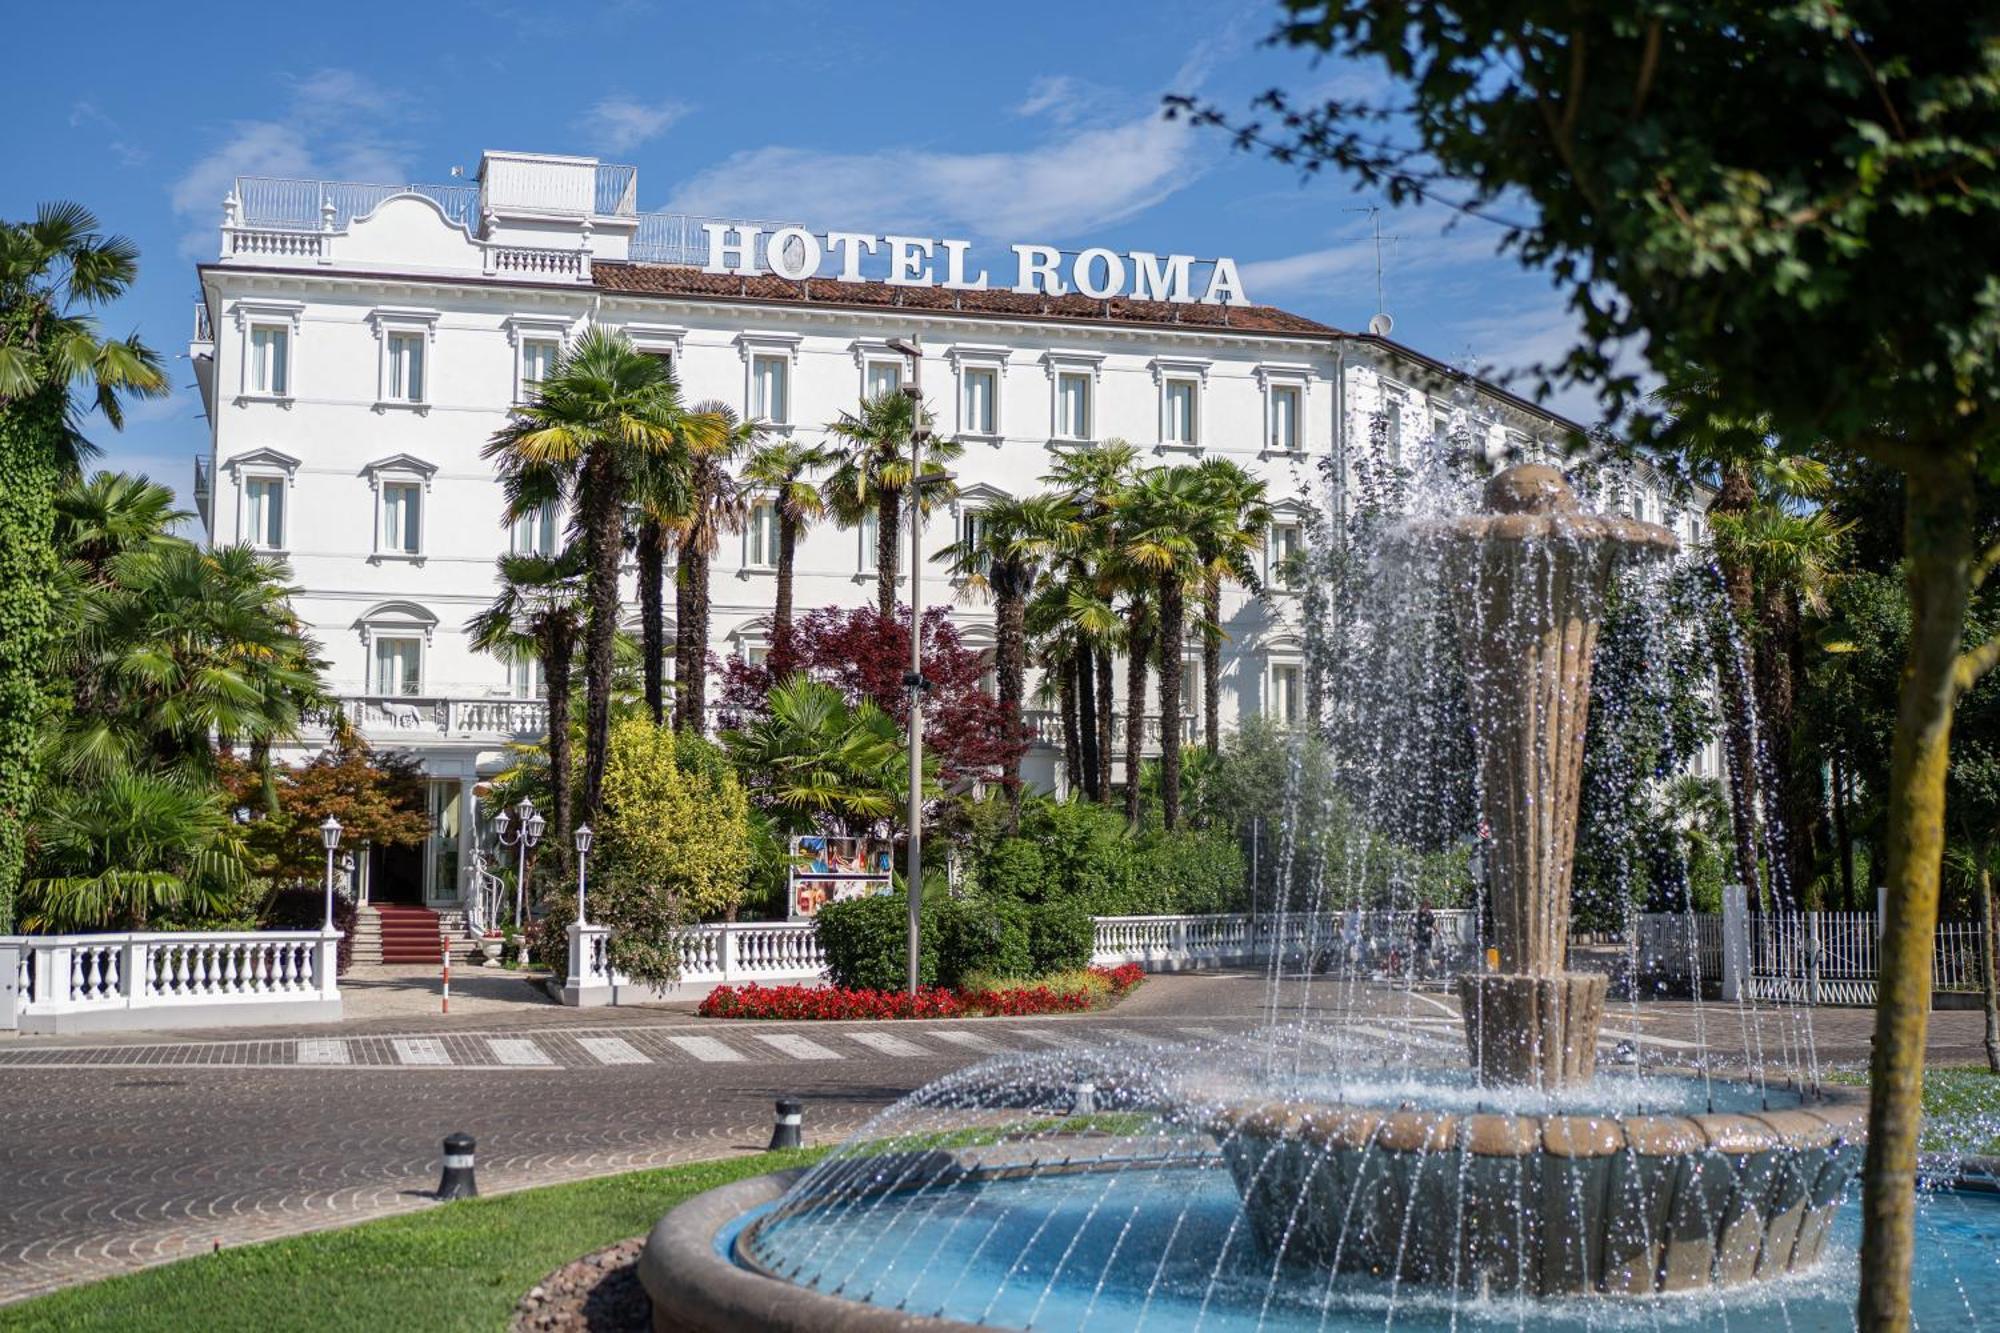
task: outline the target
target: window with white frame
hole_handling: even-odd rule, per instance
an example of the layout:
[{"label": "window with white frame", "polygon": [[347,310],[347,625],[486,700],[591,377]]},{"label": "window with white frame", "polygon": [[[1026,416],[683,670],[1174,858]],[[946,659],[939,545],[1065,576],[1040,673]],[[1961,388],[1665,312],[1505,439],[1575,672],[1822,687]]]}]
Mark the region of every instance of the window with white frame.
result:
[{"label": "window with white frame", "polygon": [[1201,713],[1201,690],[1203,682],[1203,661],[1199,655],[1188,655],[1182,663],[1180,712],[1183,718],[1195,717]]},{"label": "window with white frame", "polygon": [[245,503],[244,524],[245,534],[252,547],[264,550],[284,550],[286,542],[286,492],[290,481],[283,477],[252,476],[245,480]]},{"label": "window with white frame", "polygon": [[378,550],[385,554],[414,556],[421,553],[422,507],[423,486],[418,482],[384,482],[381,489],[381,528]]},{"label": "window with white frame", "polygon": [[761,353],[752,358],[752,398],[750,412],[751,418],[777,424],[789,424],[790,417],[788,374],[790,357],[773,353]]},{"label": "window with white frame", "polygon": [[244,391],[252,395],[279,398],[290,395],[290,330],[288,325],[273,323],[253,323],[251,327]]},{"label": "window with white frame", "polygon": [[423,403],[425,399],[425,353],[426,335],[421,332],[390,332],[385,339],[386,372],[384,393],[385,401],[403,403]]},{"label": "window with white frame", "polygon": [[745,567],[756,569],[775,569],[779,563],[780,547],[780,529],[779,516],[775,502],[769,499],[760,499],[753,503],[747,516],[745,531]]},{"label": "window with white frame", "polygon": [[998,435],[997,401],[999,371],[990,367],[969,367],[962,372],[963,394],[962,417],[964,433],[983,436]]},{"label": "window with white frame", "polygon": [[1269,530],[1268,539],[1269,550],[1268,581],[1273,588],[1286,591],[1296,590],[1302,580],[1297,564],[1301,548],[1301,528],[1297,522],[1274,522]]},{"label": "window with white frame", "polygon": [[1271,388],[1269,400],[1270,424],[1269,450],[1278,453],[1292,453],[1300,451],[1301,389],[1296,385],[1276,385]]},{"label": "window with white frame", "polygon": [[960,520],[960,540],[964,549],[976,553],[977,571],[981,576],[985,574],[990,563],[985,553],[978,551],[988,532],[988,525],[983,511],[976,509],[966,510]]},{"label": "window with white frame", "polygon": [[556,505],[552,502],[545,503],[514,519],[510,527],[510,546],[513,553],[546,556],[555,555],[557,548]]},{"label": "window with white frame", "polygon": [[524,401],[534,397],[542,382],[550,377],[561,354],[562,346],[558,338],[525,338],[521,344],[520,387],[519,398]]},{"label": "window with white frame", "polygon": [[520,652],[508,661],[508,687],[511,694],[519,698],[539,698],[546,696],[546,682],[541,661],[538,655],[528,652]]},{"label": "window with white frame", "polygon": [[1382,426],[1385,461],[1393,465],[1399,465],[1402,457],[1402,405],[1400,400],[1392,398],[1385,403],[1382,414]]},{"label": "window with white frame", "polygon": [[866,363],[865,380],[865,395],[870,400],[897,391],[901,386],[901,361],[871,359]]},{"label": "window with white frame", "polygon": [[1065,371],[1058,374],[1056,385],[1057,408],[1056,419],[1058,437],[1071,440],[1087,440],[1092,438],[1092,404],[1091,400],[1092,376],[1086,371]]},{"label": "window with white frame", "polygon": [[1273,662],[1268,669],[1268,698],[1266,714],[1272,721],[1284,726],[1294,726],[1303,722],[1303,677],[1301,665],[1295,662]]},{"label": "window with white frame", "polygon": [[1192,379],[1172,378],[1165,381],[1163,388],[1163,413],[1162,442],[1170,444],[1191,446],[1198,442],[1198,382]]},{"label": "window with white frame", "polygon": [[864,513],[858,526],[859,538],[859,556],[858,569],[865,574],[875,574],[878,569],[878,547],[879,533],[878,516],[872,508]]},{"label": "window with white frame", "polygon": [[422,665],[424,641],[420,636],[378,635],[373,638],[371,693],[379,696],[416,695],[422,691]]}]

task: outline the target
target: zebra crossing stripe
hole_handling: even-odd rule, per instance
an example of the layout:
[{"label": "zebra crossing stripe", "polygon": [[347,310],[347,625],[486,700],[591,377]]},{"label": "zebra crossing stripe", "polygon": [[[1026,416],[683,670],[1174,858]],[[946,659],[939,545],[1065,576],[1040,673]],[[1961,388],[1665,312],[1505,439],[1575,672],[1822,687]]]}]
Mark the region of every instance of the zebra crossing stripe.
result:
[{"label": "zebra crossing stripe", "polygon": [[803,1036],[792,1034],[756,1034],[757,1039],[794,1058],[804,1060],[831,1060],[840,1058],[837,1053]]},{"label": "zebra crossing stripe", "polygon": [[513,1066],[553,1066],[553,1060],[533,1040],[514,1038],[487,1038],[486,1043],[496,1060],[502,1065]]},{"label": "zebra crossing stripe", "polygon": [[1007,1030],[1010,1035],[1065,1049],[1069,1049],[1083,1044],[1083,1040],[1071,1034],[1058,1034],[1032,1028],[1015,1028]]},{"label": "zebra crossing stripe", "polygon": [[995,1052],[1005,1049],[978,1033],[944,1029],[925,1033],[930,1038],[980,1052]]},{"label": "zebra crossing stripe", "polygon": [[578,1037],[577,1042],[584,1050],[602,1065],[650,1064],[650,1059],[624,1039],[616,1037]]},{"label": "zebra crossing stripe", "polygon": [[852,1032],[847,1034],[851,1039],[881,1054],[901,1058],[926,1056],[932,1054],[924,1048],[895,1035],[884,1033]]},{"label": "zebra crossing stripe", "polygon": [[448,1065],[452,1062],[442,1042],[431,1038],[396,1038],[391,1043],[400,1063],[407,1065],[440,1066]]},{"label": "zebra crossing stripe", "polygon": [[336,1039],[304,1039],[297,1042],[296,1063],[304,1065],[348,1065],[352,1061],[346,1041]]},{"label": "zebra crossing stripe", "polygon": [[741,1062],[744,1058],[741,1054],[717,1039],[703,1036],[668,1036],[667,1040],[697,1060],[705,1062]]}]

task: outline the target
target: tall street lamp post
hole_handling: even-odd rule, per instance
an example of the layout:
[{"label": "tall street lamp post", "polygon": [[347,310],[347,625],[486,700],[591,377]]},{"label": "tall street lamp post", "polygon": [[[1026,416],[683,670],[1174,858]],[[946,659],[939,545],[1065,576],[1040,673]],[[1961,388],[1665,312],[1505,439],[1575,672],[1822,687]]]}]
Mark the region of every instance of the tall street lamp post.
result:
[{"label": "tall street lamp post", "polygon": [[906,885],[908,908],[907,939],[907,991],[914,996],[920,985],[920,970],[922,871],[921,829],[923,701],[927,685],[922,673],[921,519],[922,451],[928,432],[923,423],[922,352],[919,338],[891,340],[888,347],[910,359],[911,380],[903,389],[912,405],[911,454],[908,525],[911,543],[911,662],[903,683],[909,691],[909,783]]},{"label": "tall street lamp post", "polygon": [[585,909],[586,879],[585,862],[592,842],[593,834],[589,824],[579,826],[574,835],[574,843],[578,859],[577,904],[577,926],[587,925]]},{"label": "tall street lamp post", "polygon": [[334,870],[335,856],[344,828],[335,817],[329,815],[320,828],[326,855],[324,929],[329,932],[333,930],[334,907]]},{"label": "tall street lamp post", "polygon": [[525,888],[525,865],[527,854],[539,841],[546,826],[545,818],[535,809],[531,798],[524,797],[515,809],[520,824],[513,837],[509,838],[510,816],[504,808],[495,816],[496,839],[502,847],[518,847],[516,898],[514,920],[515,929],[522,929],[524,924]]}]

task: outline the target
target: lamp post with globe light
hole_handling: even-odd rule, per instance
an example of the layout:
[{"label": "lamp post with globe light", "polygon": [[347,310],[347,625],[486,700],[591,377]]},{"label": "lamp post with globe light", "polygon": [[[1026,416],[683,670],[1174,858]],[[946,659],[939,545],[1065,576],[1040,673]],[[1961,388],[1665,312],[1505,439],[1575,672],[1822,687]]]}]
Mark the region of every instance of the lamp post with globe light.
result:
[{"label": "lamp post with globe light", "polygon": [[329,932],[333,931],[334,915],[334,879],[335,855],[344,828],[337,819],[330,815],[319,828],[326,854],[324,929]]},{"label": "lamp post with globe light", "polygon": [[585,863],[592,843],[593,833],[589,825],[585,824],[579,827],[574,834],[574,843],[578,858],[577,907],[576,921],[579,926],[587,924],[585,909],[586,879]]},{"label": "lamp post with globe light", "polygon": [[[528,852],[538,843],[546,827],[546,820],[535,808],[531,798],[523,797],[513,817],[503,808],[495,817],[495,836],[500,846],[518,848],[516,897],[514,923],[517,930],[524,927],[525,888],[526,880],[525,864]],[[509,829],[517,817],[518,827],[510,838]]]}]

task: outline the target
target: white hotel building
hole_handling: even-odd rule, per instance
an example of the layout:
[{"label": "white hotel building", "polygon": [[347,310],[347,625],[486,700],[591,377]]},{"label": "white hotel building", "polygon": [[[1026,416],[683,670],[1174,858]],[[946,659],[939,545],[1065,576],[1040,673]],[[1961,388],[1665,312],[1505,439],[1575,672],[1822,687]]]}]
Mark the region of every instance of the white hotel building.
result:
[{"label": "white hotel building", "polygon": [[[464,624],[494,596],[496,555],[552,542],[557,521],[503,525],[501,488],[480,450],[562,346],[592,324],[622,331],[639,348],[671,357],[688,402],[721,398],[776,432],[817,440],[837,413],[909,373],[890,339],[921,338],[924,387],[940,429],[964,440],[957,501],[923,533],[928,552],[944,547],[987,498],[1036,490],[1056,453],[1123,436],[1156,462],[1224,455],[1267,478],[1278,513],[1268,559],[1293,548],[1321,459],[1344,460],[1382,429],[1401,458],[1450,436],[1498,450],[1560,440],[1572,423],[1381,337],[1345,333],[1271,307],[1201,301],[1215,266],[1197,263],[1180,301],[1018,290],[995,255],[985,290],[966,289],[980,271],[957,242],[899,247],[911,259],[891,283],[896,237],[844,273],[834,243],[811,280],[709,271],[708,220],[636,210],[636,171],[586,158],[487,152],[474,184],[408,187],[243,178],[225,204],[219,259],[202,265],[194,360],[212,434],[195,467],[198,508],[213,543],[247,542],[288,558],[300,591],[294,605],[331,661],[331,684],[372,743],[418,754],[430,775],[438,831],[420,856],[375,857],[371,897],[450,906],[462,893],[461,832],[476,820],[473,783],[503,766],[505,742],[539,735],[545,725],[535,670],[471,650]],[[1302,673],[1295,599],[1276,585],[1266,598],[1227,597],[1221,716],[1301,711]],[[776,535],[757,515],[714,561],[714,652],[755,657],[765,647]],[[864,605],[873,599],[873,533],[821,525],[804,537],[798,555],[797,606]],[[925,605],[948,605],[972,645],[991,644],[990,608],[963,599],[939,566],[927,566]],[[1026,773],[1044,786],[1064,785],[1058,730],[1040,715]],[[1059,279],[1099,290],[1140,265],[1097,251],[1080,274],[1062,257]],[[1619,487],[1625,509],[1656,520],[1666,512],[1654,478]],[[1188,733],[1198,728],[1200,672],[1189,672]]]}]

